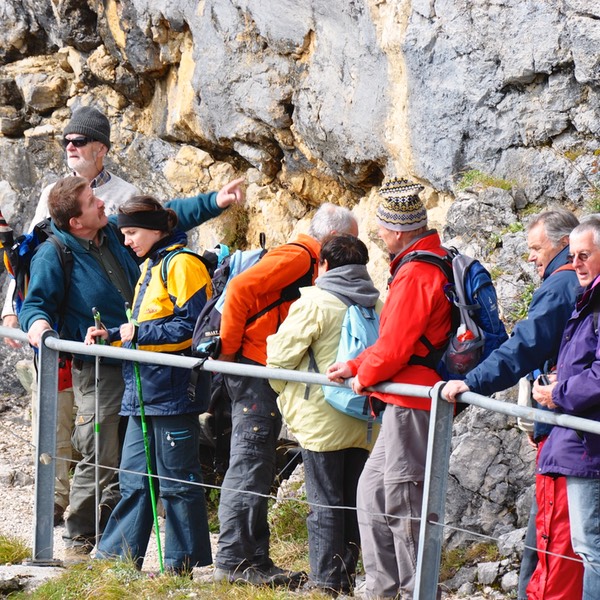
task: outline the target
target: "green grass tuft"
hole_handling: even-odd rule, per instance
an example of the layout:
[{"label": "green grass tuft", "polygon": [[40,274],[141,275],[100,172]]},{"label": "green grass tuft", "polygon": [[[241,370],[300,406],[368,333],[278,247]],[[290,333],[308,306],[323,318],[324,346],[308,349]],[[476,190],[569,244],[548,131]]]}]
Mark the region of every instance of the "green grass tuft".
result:
[{"label": "green grass tuft", "polygon": [[600,213],[600,189],[595,189],[587,203],[587,208],[590,213]]},{"label": "green grass tuft", "polygon": [[[274,589],[240,585],[194,581],[187,577],[151,574],[138,571],[131,561],[117,561],[92,560],[69,568],[63,575],[44,584],[29,594],[19,593],[10,596],[15,600],[85,600],[98,597],[104,600],[151,600],[162,598],[182,600],[191,598],[217,600],[285,600],[291,597],[289,590],[283,587]],[[318,600],[327,597],[317,592],[301,595],[308,600]]]},{"label": "green grass tuft", "polygon": [[537,286],[531,281],[526,287],[518,302],[516,302],[510,315],[510,319],[515,322],[523,319],[527,317],[530,303]]},{"label": "green grass tuft", "polygon": [[524,231],[524,226],[522,222],[516,221],[506,227],[506,232],[509,233],[515,233],[519,232]]},{"label": "green grass tuft", "polygon": [[[271,556],[276,564],[283,565],[293,570],[308,570],[308,536],[306,524],[306,519],[309,513],[309,507],[307,503],[305,494],[299,494],[298,500],[288,499],[282,502],[272,504],[269,511],[269,523],[271,534]],[[301,486],[301,481],[290,485],[287,493],[293,496]]]},{"label": "green grass tuft", "polygon": [[443,551],[440,572],[440,581],[445,581],[455,576],[461,568],[476,565],[483,562],[492,562],[498,560],[500,555],[497,545],[495,543],[483,542],[467,546],[461,547]]},{"label": "green grass tuft", "polygon": [[18,538],[4,535],[0,535],[0,564],[19,564],[32,555],[31,549],[29,547],[26,543]]},{"label": "green grass tuft", "polygon": [[212,533],[219,533],[218,508],[220,497],[220,489],[213,488],[209,490],[206,499],[207,514],[209,527],[209,531]]},{"label": "green grass tuft", "polygon": [[581,148],[573,148],[575,149],[568,150],[564,152],[564,155],[566,159],[572,162],[573,162],[578,158],[586,153],[585,149]]},{"label": "green grass tuft", "polygon": [[463,173],[456,185],[456,190],[461,191],[473,187],[487,188],[492,187],[498,188],[509,191],[514,187],[515,183],[510,181],[492,176],[481,171],[473,169]]}]

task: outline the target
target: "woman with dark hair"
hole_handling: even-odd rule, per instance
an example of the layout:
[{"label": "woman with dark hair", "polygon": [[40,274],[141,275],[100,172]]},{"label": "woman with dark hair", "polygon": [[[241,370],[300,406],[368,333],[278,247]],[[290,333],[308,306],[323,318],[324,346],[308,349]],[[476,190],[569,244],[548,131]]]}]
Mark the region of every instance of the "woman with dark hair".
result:
[{"label": "woman with dark hair", "polygon": [[[327,402],[321,385],[307,386],[303,383],[271,380],[270,384],[279,395],[278,404],[286,424],[301,445],[305,474],[306,495],[311,507],[307,522],[309,545],[310,577],[305,588],[319,590],[331,596],[349,592],[353,587],[360,546],[357,516],[355,509],[357,482],[377,435],[369,436],[366,422],[338,411]],[[337,235],[323,244],[320,255],[319,275],[313,287],[301,288],[301,298],[292,304],[289,314],[276,333],[267,338],[267,367],[310,371],[313,357],[317,370],[323,373],[335,361],[342,331],[342,325],[348,306],[352,304],[380,309],[379,293],[367,272],[368,252],[363,242],[352,235]]]},{"label": "woman with dark hair", "polygon": [[[165,563],[168,570],[175,573],[190,572],[192,567],[212,563],[204,493],[198,450],[199,442],[198,414],[205,410],[209,392],[209,379],[203,373],[191,390],[190,369],[140,363],[139,368],[142,394],[139,398],[135,369],[133,362],[123,362],[125,390],[120,414],[129,417],[122,454],[120,480],[121,499],[113,511],[98,547],[97,558],[119,557],[130,558],[141,568],[152,529],[153,514],[149,481],[153,482],[165,509]],[[177,230],[177,215],[151,196],[135,196],[119,208],[118,223],[125,242],[139,258],[145,258],[135,292],[131,319],[116,329],[89,328],[86,340],[88,344],[101,337],[112,344],[189,356],[195,319],[212,293],[208,271],[199,257],[185,250],[187,239],[185,233]],[[143,474],[147,471],[140,407],[141,400],[144,408],[153,474],[159,478],[150,480]]]}]

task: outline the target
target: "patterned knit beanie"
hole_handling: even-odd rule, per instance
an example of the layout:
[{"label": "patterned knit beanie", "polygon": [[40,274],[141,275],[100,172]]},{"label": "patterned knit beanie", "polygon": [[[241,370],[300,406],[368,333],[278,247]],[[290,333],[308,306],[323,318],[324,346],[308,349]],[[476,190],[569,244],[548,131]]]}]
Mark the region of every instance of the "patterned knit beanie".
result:
[{"label": "patterned knit beanie", "polygon": [[421,185],[404,179],[393,178],[385,182],[377,193],[383,198],[376,211],[376,220],[381,226],[394,231],[411,231],[427,226],[427,212],[418,194],[425,188]]},{"label": "patterned knit beanie", "polygon": [[110,123],[105,115],[95,108],[87,106],[77,109],[73,114],[63,133],[64,136],[71,134],[78,134],[91,138],[104,144],[110,149],[111,145],[110,140]]}]

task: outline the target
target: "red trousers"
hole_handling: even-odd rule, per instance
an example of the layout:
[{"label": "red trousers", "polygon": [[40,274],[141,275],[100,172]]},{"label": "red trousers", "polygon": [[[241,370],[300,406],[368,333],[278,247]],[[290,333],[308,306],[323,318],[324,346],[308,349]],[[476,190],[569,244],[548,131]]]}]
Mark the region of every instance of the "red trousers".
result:
[{"label": "red trousers", "polygon": [[[583,566],[579,558],[572,550],[566,484],[566,477],[555,478],[543,475],[536,475],[536,495],[538,506],[536,521],[536,531],[538,554],[538,563],[526,589],[528,600],[574,600],[582,598]],[[578,562],[545,553],[549,552],[577,559]],[[537,454],[538,458],[544,441],[538,444]]]}]

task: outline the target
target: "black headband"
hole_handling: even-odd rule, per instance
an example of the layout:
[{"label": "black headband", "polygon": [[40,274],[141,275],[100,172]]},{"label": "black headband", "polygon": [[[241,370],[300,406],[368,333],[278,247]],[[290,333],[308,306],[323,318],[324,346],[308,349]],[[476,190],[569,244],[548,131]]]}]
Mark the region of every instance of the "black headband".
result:
[{"label": "black headband", "polygon": [[168,231],[168,212],[163,210],[159,211],[140,211],[129,214],[119,213],[118,216],[118,226],[120,229],[126,227],[134,227],[153,230]]}]

